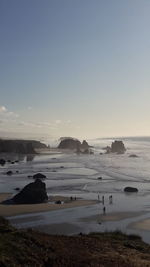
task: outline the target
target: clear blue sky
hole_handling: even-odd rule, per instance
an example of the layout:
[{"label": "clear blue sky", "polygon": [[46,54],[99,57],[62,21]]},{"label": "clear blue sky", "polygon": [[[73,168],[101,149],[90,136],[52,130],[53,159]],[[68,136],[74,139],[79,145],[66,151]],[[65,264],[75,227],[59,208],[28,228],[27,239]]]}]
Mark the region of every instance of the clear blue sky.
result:
[{"label": "clear blue sky", "polygon": [[0,0],[0,132],[7,131],[21,133],[29,133],[49,134],[53,136],[97,137],[103,136],[136,135],[150,135],[150,125],[149,121],[150,107],[149,101],[150,95],[150,0],[144,0],[61,0]]}]

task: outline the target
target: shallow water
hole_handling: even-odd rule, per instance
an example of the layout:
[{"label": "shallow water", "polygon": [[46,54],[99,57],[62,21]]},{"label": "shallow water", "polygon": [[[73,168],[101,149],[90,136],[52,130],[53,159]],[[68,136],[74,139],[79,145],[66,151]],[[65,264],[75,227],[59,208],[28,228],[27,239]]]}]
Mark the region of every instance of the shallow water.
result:
[{"label": "shallow water", "polygon": [[[97,199],[99,194],[100,199],[105,195],[105,202],[106,210],[108,214],[112,212],[131,211],[136,212],[141,211],[150,212],[150,139],[146,138],[139,139],[135,138],[125,138],[124,143],[127,148],[127,152],[123,155],[109,154],[100,155],[106,145],[110,145],[112,140],[107,139],[91,140],[89,143],[94,146],[95,155],[89,155],[62,154],[42,155],[37,155],[33,157],[19,157],[19,163],[15,163],[14,165],[8,164],[3,167],[0,167],[0,192],[10,192],[15,193],[14,187],[22,187],[33,180],[26,176],[41,172],[47,176],[46,183],[48,195],[52,194],[68,196],[74,196],[89,199]],[[97,212],[102,212],[102,205],[89,207],[72,209],[68,211],[63,210],[47,213],[47,216],[42,213],[43,219],[39,223],[64,223],[62,216],[68,222],[76,224],[86,231],[97,231],[112,230],[120,228],[127,232],[139,232],[147,242],[150,242],[150,238],[145,231],[135,230],[128,227],[131,222],[140,220],[144,216],[149,216],[148,214],[137,216],[134,218],[121,220],[121,222],[106,222],[100,226],[96,222],[82,223],[78,220],[80,215],[82,217],[97,214]],[[123,189],[127,186],[137,187],[139,192],[135,194],[124,194]],[[11,176],[7,176],[5,172],[11,170],[15,173]],[[110,193],[113,197],[113,204],[109,205],[109,197]],[[139,158],[130,158],[129,154],[137,154]],[[12,156],[12,159],[18,160],[17,155]],[[32,226],[36,225],[37,221],[33,220]],[[102,177],[102,180],[98,180],[98,177]],[[23,227],[24,223],[19,225]],[[16,171],[20,171],[17,175]],[[57,221],[53,219],[57,217]],[[31,221],[30,223],[27,227],[31,225]]]}]

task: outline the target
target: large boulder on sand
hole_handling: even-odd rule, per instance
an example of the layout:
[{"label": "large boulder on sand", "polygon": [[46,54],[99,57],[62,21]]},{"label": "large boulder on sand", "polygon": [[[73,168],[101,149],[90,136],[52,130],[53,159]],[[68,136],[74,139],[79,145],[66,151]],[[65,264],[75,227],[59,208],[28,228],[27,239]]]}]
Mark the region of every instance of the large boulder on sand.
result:
[{"label": "large boulder on sand", "polygon": [[111,148],[111,152],[114,153],[122,154],[123,153],[127,150],[126,149],[122,141],[116,141],[112,142]]},{"label": "large boulder on sand", "polygon": [[43,183],[40,179],[36,179],[35,182],[30,183],[23,188],[18,194],[13,197],[13,199],[12,199],[15,204],[34,204],[47,202],[48,198],[46,190],[46,186],[44,182]]},{"label": "large boulder on sand", "polygon": [[0,159],[0,165],[4,166],[6,162],[6,160],[2,159]]},{"label": "large boulder on sand", "polygon": [[125,187],[124,190],[124,192],[138,192],[138,189],[133,187]]},{"label": "large boulder on sand", "polygon": [[38,173],[32,176],[34,177],[32,178],[37,179],[46,179],[46,176],[45,175],[41,173]]}]

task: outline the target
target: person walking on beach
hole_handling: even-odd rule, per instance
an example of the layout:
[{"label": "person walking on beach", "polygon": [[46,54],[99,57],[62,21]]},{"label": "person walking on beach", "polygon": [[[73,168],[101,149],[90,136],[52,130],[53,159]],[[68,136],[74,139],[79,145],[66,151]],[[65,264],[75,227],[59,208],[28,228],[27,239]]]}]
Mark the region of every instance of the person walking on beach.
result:
[{"label": "person walking on beach", "polygon": [[106,212],[106,209],[104,205],[103,209],[103,213],[105,216]]},{"label": "person walking on beach", "polygon": [[109,198],[109,204],[112,204],[112,195],[110,195]]},{"label": "person walking on beach", "polygon": [[104,206],[104,196],[102,196],[102,202]]}]

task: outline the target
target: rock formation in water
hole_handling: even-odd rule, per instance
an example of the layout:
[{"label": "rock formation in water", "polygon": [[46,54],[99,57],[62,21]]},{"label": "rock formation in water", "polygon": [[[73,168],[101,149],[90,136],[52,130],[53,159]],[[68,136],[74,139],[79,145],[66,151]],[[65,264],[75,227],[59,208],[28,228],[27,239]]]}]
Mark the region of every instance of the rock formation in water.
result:
[{"label": "rock formation in water", "polygon": [[44,144],[38,141],[30,140],[6,140],[0,139],[0,152],[9,153],[27,154],[35,154],[36,152],[35,150],[40,148],[43,149],[48,147]]},{"label": "rock formation in water", "polygon": [[66,137],[68,138],[61,138],[61,141],[58,147],[60,149],[66,149],[75,150],[77,154],[91,154],[91,150],[89,149],[90,147],[86,140],[83,140],[82,144],[78,139],[77,139]]},{"label": "rock formation in water", "polygon": [[132,158],[137,158],[139,157],[135,154],[130,154],[129,157]]},{"label": "rock formation in water", "polygon": [[122,141],[116,141],[112,142],[111,148],[111,152],[114,153],[116,152],[117,153],[121,154],[125,152],[126,150],[124,145]]},{"label": "rock formation in water", "polygon": [[43,203],[47,202],[48,198],[46,190],[46,186],[44,182],[43,183],[40,179],[36,179],[35,182],[30,183],[23,188],[18,194],[13,197],[13,199],[12,199],[15,204],[30,204]]},{"label": "rock formation in water", "polygon": [[58,147],[60,149],[76,149],[81,147],[81,143],[78,139],[70,138],[66,138],[62,140],[61,141]]},{"label": "rock formation in water", "polygon": [[114,153],[116,152],[117,153],[121,154],[125,152],[126,150],[126,149],[123,142],[121,141],[115,141],[113,142],[112,143],[111,148],[111,152]]},{"label": "rock formation in water", "polygon": [[124,190],[124,192],[138,192],[138,189],[133,187],[125,187]]},{"label": "rock formation in water", "polygon": [[81,148],[85,150],[89,148],[89,146],[86,140],[83,140],[82,145],[81,143]]}]

